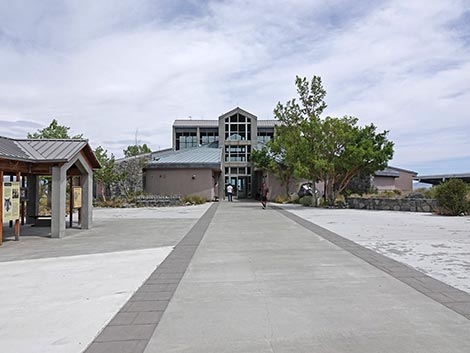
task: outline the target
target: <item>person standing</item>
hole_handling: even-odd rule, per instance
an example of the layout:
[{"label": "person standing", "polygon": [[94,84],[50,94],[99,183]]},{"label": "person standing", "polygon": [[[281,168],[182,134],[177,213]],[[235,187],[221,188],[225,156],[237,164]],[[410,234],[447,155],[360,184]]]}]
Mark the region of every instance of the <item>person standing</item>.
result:
[{"label": "person standing", "polygon": [[267,200],[268,196],[269,190],[265,182],[263,182],[261,188],[261,198],[262,208],[265,209],[266,207]]},{"label": "person standing", "polygon": [[233,186],[230,184],[228,184],[226,190],[229,203],[230,202],[232,202],[233,190]]}]

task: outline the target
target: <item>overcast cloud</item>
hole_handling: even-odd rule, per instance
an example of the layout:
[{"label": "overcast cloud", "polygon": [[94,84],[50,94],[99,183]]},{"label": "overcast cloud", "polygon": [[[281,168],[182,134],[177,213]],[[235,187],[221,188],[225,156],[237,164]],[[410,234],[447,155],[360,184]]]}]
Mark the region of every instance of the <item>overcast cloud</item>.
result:
[{"label": "overcast cloud", "polygon": [[470,2],[465,0],[327,1],[236,1],[64,0],[1,0],[0,5],[0,135],[12,137],[23,137],[50,123],[53,117],[71,128],[71,134],[83,133],[93,147],[101,145],[119,157],[126,146],[137,139],[155,149],[171,146],[171,125],[176,118],[213,119],[237,106],[249,111],[262,119],[272,118],[272,111],[278,101],[284,102],[295,96],[294,76],[321,76],[328,93],[326,115],[338,116],[349,115],[357,116],[362,124],[373,122],[382,130],[389,130],[396,150],[392,165],[415,170],[422,174],[470,171]]}]

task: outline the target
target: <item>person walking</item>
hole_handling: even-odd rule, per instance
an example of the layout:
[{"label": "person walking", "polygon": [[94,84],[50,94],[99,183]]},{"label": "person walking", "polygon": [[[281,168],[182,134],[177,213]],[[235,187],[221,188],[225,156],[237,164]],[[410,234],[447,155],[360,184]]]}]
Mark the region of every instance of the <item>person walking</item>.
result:
[{"label": "person walking", "polygon": [[261,188],[261,198],[262,208],[265,209],[266,207],[267,200],[268,196],[269,190],[265,182],[263,182]]},{"label": "person walking", "polygon": [[233,186],[230,184],[228,184],[226,190],[229,203],[230,202],[232,202],[233,190]]}]

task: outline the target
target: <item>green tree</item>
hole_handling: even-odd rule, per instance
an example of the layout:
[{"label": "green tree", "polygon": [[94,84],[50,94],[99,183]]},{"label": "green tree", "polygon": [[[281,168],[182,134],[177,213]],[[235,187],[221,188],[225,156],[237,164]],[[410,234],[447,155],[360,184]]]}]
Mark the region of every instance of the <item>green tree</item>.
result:
[{"label": "green tree", "polygon": [[150,153],[152,152],[150,148],[145,144],[141,145],[136,145],[130,145],[124,150],[123,151],[125,157],[130,157],[137,156],[143,154]]},{"label": "green tree", "polygon": [[27,136],[28,139],[83,139],[83,134],[73,136],[69,136],[70,127],[60,125],[56,119],[53,119],[49,126],[42,129],[38,129],[36,133],[28,133]]},{"label": "green tree", "polygon": [[108,157],[107,151],[100,146],[95,149],[94,153],[101,165],[101,168],[95,171],[93,176],[96,183],[102,184],[101,195],[102,199],[106,202],[106,198],[110,193],[110,188],[112,184],[120,180],[122,177],[121,173],[117,172],[115,169],[115,158],[113,154]]},{"label": "green tree", "polygon": [[329,205],[334,205],[336,196],[344,190],[352,179],[359,175],[372,175],[375,171],[384,169],[393,155],[393,143],[387,140],[387,131],[378,134],[373,124],[363,127],[357,126],[358,119],[353,117],[334,118],[327,117],[318,121],[309,120],[304,122],[302,130],[303,135],[299,145],[303,152],[303,158],[300,164],[300,168],[304,175],[309,175],[313,173],[324,183],[325,199]]},{"label": "green tree", "polygon": [[[325,190],[325,198],[329,205],[333,205],[337,194],[342,192],[353,177],[363,174],[372,174],[376,171],[384,168],[393,155],[393,143],[387,139],[387,130],[379,134],[373,124],[363,127],[359,127],[357,118],[351,117],[335,118],[331,117],[321,118],[321,114],[327,106],[324,100],[326,93],[320,77],[314,75],[310,82],[305,78],[301,78],[297,76],[295,81],[299,98],[290,100],[284,105],[279,103],[273,112],[280,123],[276,128],[276,133],[273,146],[277,145],[278,151],[281,151],[286,165],[293,167],[296,175],[310,180],[314,183],[321,180],[324,184]],[[314,204],[318,201],[314,197]]]}]

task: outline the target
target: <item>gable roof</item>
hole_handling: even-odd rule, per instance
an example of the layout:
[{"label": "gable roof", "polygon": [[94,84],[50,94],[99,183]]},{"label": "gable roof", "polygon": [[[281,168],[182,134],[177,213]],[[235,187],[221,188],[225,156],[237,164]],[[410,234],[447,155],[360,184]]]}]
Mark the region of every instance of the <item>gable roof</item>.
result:
[{"label": "gable roof", "polygon": [[100,168],[100,164],[86,140],[78,139],[13,139],[0,136],[0,158],[27,162],[46,163],[65,163],[71,160],[78,153],[83,150],[87,156],[93,168]]},{"label": "gable roof", "polygon": [[416,172],[409,170],[404,169],[391,166],[387,166],[386,168],[380,171],[377,171],[373,174],[376,176],[390,177],[397,178],[395,177],[400,177],[400,172],[402,172],[409,173],[416,177],[417,173],[418,172]]},{"label": "gable roof", "polygon": [[233,115],[233,114],[238,113],[251,118],[257,120],[257,117],[253,114],[239,107],[237,107],[225,113],[220,116],[219,116],[218,120],[220,120]]}]

